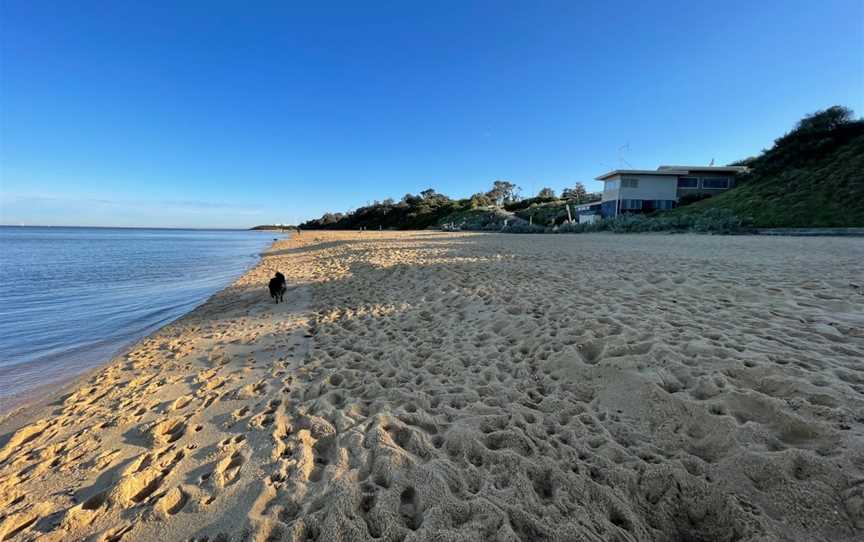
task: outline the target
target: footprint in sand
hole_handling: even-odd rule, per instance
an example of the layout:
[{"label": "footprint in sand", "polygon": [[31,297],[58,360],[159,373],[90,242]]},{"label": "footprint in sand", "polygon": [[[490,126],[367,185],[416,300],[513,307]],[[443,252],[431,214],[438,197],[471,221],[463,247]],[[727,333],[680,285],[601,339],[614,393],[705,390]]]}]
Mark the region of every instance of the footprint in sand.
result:
[{"label": "footprint in sand", "polygon": [[178,440],[184,435],[186,428],[186,424],[183,418],[172,418],[156,423],[149,432],[154,443],[170,444]]},{"label": "footprint in sand", "polygon": [[412,487],[409,487],[400,494],[400,501],[399,512],[406,526],[412,530],[416,530],[423,524],[423,517],[420,509],[418,497],[416,490]]},{"label": "footprint in sand", "polygon": [[214,480],[217,486],[223,488],[230,485],[236,481],[240,473],[242,467],[246,460],[244,456],[239,450],[235,450],[217,463],[214,473]]},{"label": "footprint in sand", "polygon": [[175,411],[183,409],[190,404],[193,398],[193,397],[188,395],[180,397],[173,402],[169,410]]},{"label": "footprint in sand", "polygon": [[157,511],[167,516],[172,516],[181,510],[185,505],[188,499],[188,494],[180,487],[175,487],[164,494],[158,501],[156,507]]},{"label": "footprint in sand", "polygon": [[232,417],[235,422],[241,419],[247,415],[249,411],[249,407],[248,406],[244,406],[241,408],[236,410],[232,413]]}]

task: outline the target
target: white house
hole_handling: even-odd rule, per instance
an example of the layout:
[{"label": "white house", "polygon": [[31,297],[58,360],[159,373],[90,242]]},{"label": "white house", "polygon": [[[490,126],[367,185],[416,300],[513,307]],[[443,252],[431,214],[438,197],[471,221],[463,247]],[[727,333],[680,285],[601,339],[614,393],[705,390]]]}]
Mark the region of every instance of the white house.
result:
[{"label": "white house", "polygon": [[661,166],[656,170],[614,170],[595,178],[604,182],[604,187],[600,212],[604,218],[626,213],[642,213],[657,210],[671,209],[677,206],[680,198],[689,195],[714,195],[734,187],[736,174],[746,171],[744,166]]}]

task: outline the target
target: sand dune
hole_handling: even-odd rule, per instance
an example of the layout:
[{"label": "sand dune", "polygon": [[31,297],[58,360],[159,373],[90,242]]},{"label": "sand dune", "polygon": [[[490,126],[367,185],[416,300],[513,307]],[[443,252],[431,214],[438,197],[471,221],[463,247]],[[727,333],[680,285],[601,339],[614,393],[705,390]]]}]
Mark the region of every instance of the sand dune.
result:
[{"label": "sand dune", "polygon": [[[864,248],[861,240],[685,236],[518,236],[430,233],[310,233],[275,244],[258,267],[194,312],[151,337],[85,381],[75,392],[38,412],[13,414],[0,431],[0,540],[486,540],[517,541],[562,540],[859,540],[864,538]],[[275,305],[267,299],[266,281],[277,268],[289,279],[288,303]]]}]

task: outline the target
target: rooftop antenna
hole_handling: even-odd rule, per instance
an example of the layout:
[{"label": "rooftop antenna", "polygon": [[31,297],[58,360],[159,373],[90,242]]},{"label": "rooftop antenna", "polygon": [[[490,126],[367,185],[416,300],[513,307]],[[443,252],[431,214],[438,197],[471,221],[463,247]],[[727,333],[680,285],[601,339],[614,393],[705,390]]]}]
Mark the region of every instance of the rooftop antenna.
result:
[{"label": "rooftop antenna", "polygon": [[709,164],[709,168],[710,167],[714,166],[715,161],[714,158],[712,158]]},{"label": "rooftop antenna", "polygon": [[624,159],[623,154],[624,151],[630,151],[630,145],[629,141],[624,145],[620,146],[618,149],[619,155],[618,160],[619,158],[619,162],[622,166],[625,164],[631,168],[633,167],[628,161]]}]

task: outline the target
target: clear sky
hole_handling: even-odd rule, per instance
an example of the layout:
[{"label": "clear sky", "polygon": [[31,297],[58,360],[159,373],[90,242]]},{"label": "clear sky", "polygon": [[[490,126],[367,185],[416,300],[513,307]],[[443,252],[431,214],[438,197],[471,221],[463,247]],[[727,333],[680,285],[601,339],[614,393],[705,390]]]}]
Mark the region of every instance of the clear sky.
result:
[{"label": "clear sky", "polygon": [[547,185],[557,190],[579,181],[596,190],[595,176],[616,167],[653,168],[661,164],[723,164],[760,152],[805,114],[839,103],[864,114],[864,3],[860,0],[750,1],[446,1],[286,2],[188,1],[174,2],[1,0],[0,9],[0,224],[244,227],[268,222],[293,222],[430,187],[457,198],[488,189],[496,178],[512,180],[528,195]]}]

